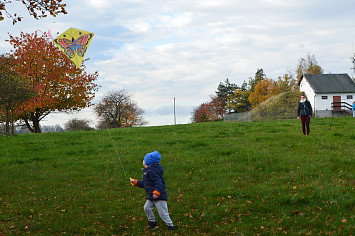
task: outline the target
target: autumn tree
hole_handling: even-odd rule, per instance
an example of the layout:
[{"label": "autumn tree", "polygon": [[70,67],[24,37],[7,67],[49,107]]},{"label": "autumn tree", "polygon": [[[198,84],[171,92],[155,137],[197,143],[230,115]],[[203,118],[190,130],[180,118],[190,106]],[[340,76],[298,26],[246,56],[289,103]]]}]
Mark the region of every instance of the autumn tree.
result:
[{"label": "autumn tree", "polygon": [[192,113],[192,119],[191,117],[192,122],[196,123],[203,122],[207,122],[209,120],[210,114],[207,103],[203,103],[198,106],[199,107],[194,108],[193,112]]},{"label": "autumn tree", "polygon": [[55,17],[59,14],[67,14],[66,9],[65,11],[66,4],[60,3],[63,1],[61,0],[16,0],[12,1],[8,0],[0,0],[0,21],[4,20],[4,16],[8,16],[7,17],[12,19],[13,23],[14,24],[21,20],[24,17],[17,15],[19,14],[15,13],[9,12],[7,6],[10,4],[21,4],[25,5],[30,15],[34,17],[36,19],[45,18],[49,14],[54,17]]},{"label": "autumn tree", "polygon": [[242,112],[246,112],[250,110],[251,110],[251,104],[249,100],[249,97],[251,93],[249,90],[243,89],[236,89],[233,94],[232,94],[228,97],[227,108],[228,109],[238,113]]},{"label": "autumn tree", "polygon": [[213,113],[209,102],[206,102],[201,104],[193,110],[192,115],[192,122],[197,123],[201,122],[214,121],[215,119],[215,117]]},{"label": "autumn tree", "polygon": [[298,88],[296,78],[295,80],[291,74],[284,74],[283,76],[279,76],[277,82],[276,80],[276,84],[279,88],[281,93],[285,92],[296,91]]},{"label": "autumn tree", "polygon": [[297,81],[299,81],[303,75],[304,74],[323,74],[323,70],[319,64],[318,66],[318,63],[315,57],[315,55],[312,55],[308,54],[306,58],[301,58],[298,63],[297,66],[296,70],[297,76]]},{"label": "autumn tree", "polygon": [[275,81],[271,80],[273,79],[264,78],[262,81],[255,85],[255,87],[254,92],[250,94],[249,99],[250,103],[252,104],[252,108],[256,107],[257,105],[271,97],[280,93],[280,90]]},{"label": "autumn tree", "polygon": [[225,101],[218,97],[219,96],[213,95],[211,96],[210,97],[211,101],[209,103],[210,109],[211,111],[214,116],[215,120],[219,120],[223,119],[223,118],[226,113]]},{"label": "autumn tree", "polygon": [[105,95],[101,102],[95,105],[94,109],[100,119],[98,126],[98,128],[102,129],[107,128],[114,128],[129,127],[146,124],[142,116],[144,112],[141,108],[140,109],[134,100],[132,100],[132,96],[124,90],[120,90],[118,91],[112,91]]},{"label": "autumn tree", "polygon": [[203,103],[199,106],[194,109],[192,113],[192,122],[197,122],[195,123],[202,122],[213,121],[222,120],[225,114],[226,114],[225,105],[225,101],[215,95],[213,95],[209,98],[212,99],[208,102]]},{"label": "autumn tree", "polygon": [[78,69],[73,62],[52,43],[46,34],[38,35],[36,31],[34,34],[21,33],[20,37],[15,37],[11,35],[9,41],[14,48],[13,55],[17,62],[12,66],[12,70],[22,77],[35,93],[35,96],[23,103],[17,109],[21,111],[20,118],[24,121],[31,132],[40,133],[40,121],[50,113],[56,111],[67,111],[80,109],[90,106],[90,102],[94,97],[98,87],[94,82],[98,76],[98,72],[91,74],[85,73],[85,65]]}]

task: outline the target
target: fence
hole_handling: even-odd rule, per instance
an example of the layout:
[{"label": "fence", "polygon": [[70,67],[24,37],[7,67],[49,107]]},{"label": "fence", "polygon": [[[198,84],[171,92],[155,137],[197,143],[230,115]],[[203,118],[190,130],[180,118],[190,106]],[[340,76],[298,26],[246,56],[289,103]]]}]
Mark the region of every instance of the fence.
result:
[{"label": "fence", "polygon": [[[254,110],[248,112],[242,113],[234,113],[226,114],[224,117],[224,121],[227,122],[236,122],[259,121],[268,121],[284,119],[293,119],[297,117],[297,112],[295,109],[294,111],[279,109],[281,110],[276,111]],[[316,110],[313,115],[313,117],[317,118],[338,117],[350,116],[352,115],[351,111],[334,112],[331,110]]]},{"label": "fence", "polygon": [[236,113],[226,114],[224,117],[224,121],[227,122],[238,122],[257,121],[267,121],[283,119],[291,119],[296,118],[297,114],[297,109],[296,111],[292,110],[293,111],[282,109],[280,109],[276,111],[254,110],[248,112],[240,113]]},{"label": "fence", "polygon": [[246,112],[242,113],[234,113],[226,114],[224,117],[224,121],[227,122],[243,122],[252,121],[252,113],[250,112]]}]

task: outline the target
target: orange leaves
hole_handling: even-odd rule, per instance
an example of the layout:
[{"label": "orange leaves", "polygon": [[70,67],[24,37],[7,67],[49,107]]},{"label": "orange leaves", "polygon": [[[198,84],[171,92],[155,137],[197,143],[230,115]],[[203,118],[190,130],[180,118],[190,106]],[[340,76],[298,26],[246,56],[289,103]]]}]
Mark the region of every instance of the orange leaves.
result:
[{"label": "orange leaves", "polygon": [[90,102],[94,97],[98,87],[94,82],[98,76],[98,72],[91,74],[84,72],[85,66],[79,69],[52,43],[47,34],[38,35],[36,31],[34,34],[21,33],[20,37],[13,37],[11,34],[9,42],[14,46],[13,56],[16,60],[16,64],[12,65],[12,69],[30,84],[36,95],[32,98],[19,106],[23,112],[23,117],[38,117],[32,122],[38,122],[46,115],[55,110],[60,111],[75,108],[83,108],[90,105]]},{"label": "orange leaves", "polygon": [[193,119],[194,122],[204,122],[213,120],[213,115],[212,115],[209,103],[202,103],[199,107],[194,110]]},{"label": "orange leaves", "polygon": [[257,105],[271,97],[280,93],[280,90],[276,83],[271,79],[265,78],[262,81],[255,85],[255,88],[253,93],[249,96],[249,100],[252,104],[252,106],[253,108],[257,106]]},{"label": "orange leaves", "polygon": [[224,101],[216,96],[211,96],[211,101],[209,102],[203,103],[198,107],[194,109],[193,114],[193,118],[192,118],[194,122],[202,122],[213,121],[218,120],[223,118],[223,114],[225,113],[225,106]]}]

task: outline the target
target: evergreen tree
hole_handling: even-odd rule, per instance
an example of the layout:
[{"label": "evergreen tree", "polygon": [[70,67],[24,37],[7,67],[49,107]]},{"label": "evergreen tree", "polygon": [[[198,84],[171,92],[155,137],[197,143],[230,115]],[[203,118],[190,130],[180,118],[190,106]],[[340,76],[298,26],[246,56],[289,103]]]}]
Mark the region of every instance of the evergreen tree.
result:
[{"label": "evergreen tree", "polygon": [[248,82],[250,92],[254,92],[254,91],[256,84],[257,84],[263,80],[266,76],[262,68],[259,69],[258,68],[256,74],[255,72],[255,77],[253,78],[250,77],[249,80],[249,84]]},{"label": "evergreen tree", "polygon": [[228,112],[231,112],[231,110],[227,108],[228,97],[232,94],[233,94],[236,89],[239,89],[239,86],[235,84],[229,82],[229,81],[228,77],[224,83],[221,82],[218,87],[216,93],[219,100],[220,98],[221,104]]}]

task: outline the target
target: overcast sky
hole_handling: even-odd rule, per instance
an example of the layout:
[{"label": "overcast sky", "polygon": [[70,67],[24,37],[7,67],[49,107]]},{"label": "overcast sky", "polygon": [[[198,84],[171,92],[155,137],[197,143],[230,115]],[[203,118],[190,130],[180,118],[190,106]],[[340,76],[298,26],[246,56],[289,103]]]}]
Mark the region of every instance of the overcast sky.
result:
[{"label": "overcast sky", "polygon": [[[230,82],[240,85],[254,75],[258,68],[262,68],[267,77],[274,79],[290,71],[294,72],[298,60],[310,53],[315,56],[325,73],[347,73],[352,76],[350,57],[353,53],[355,38],[355,1],[350,0],[214,0],[75,0],[63,0],[67,5],[66,9],[69,14],[37,20],[30,17],[22,4],[16,2],[8,6],[8,10],[18,13],[25,18],[13,26],[10,18],[0,22],[0,53],[9,52],[11,48],[8,42],[8,32],[15,36],[19,36],[20,32],[32,33],[36,30],[51,32],[54,38],[71,27],[96,33],[84,58],[91,58],[86,62],[87,72],[99,71],[97,83],[101,87],[92,103],[98,103],[104,94],[112,90],[125,89],[145,112],[144,116],[150,125],[170,125],[174,123],[174,96],[176,100],[176,123],[190,123],[192,110],[203,102],[209,101],[209,96],[214,94],[219,84],[229,78]],[[58,124],[62,125],[70,118],[85,118],[91,120],[93,127],[96,123],[96,116],[88,110],[68,116],[59,114],[48,116],[41,125]]]}]

